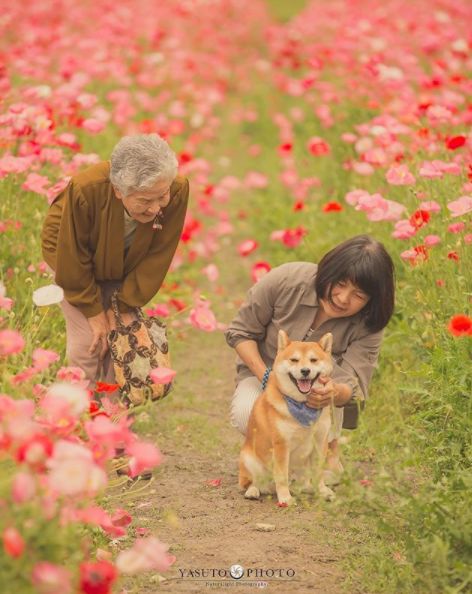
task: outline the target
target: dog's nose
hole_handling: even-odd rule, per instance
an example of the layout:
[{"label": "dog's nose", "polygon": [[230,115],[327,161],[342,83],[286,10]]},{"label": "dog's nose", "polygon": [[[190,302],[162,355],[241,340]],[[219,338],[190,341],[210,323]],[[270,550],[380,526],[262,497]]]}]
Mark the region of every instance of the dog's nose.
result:
[{"label": "dog's nose", "polygon": [[311,370],[308,368],[302,368],[300,371],[303,376],[306,377],[309,375]]}]

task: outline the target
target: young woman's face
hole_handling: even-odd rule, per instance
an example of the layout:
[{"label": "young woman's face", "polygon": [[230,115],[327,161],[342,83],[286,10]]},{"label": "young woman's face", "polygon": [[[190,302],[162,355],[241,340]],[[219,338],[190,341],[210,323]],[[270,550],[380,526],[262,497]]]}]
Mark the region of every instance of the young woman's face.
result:
[{"label": "young woman's face", "polygon": [[347,279],[346,281],[340,281],[333,286],[331,293],[332,301],[334,305],[331,304],[327,298],[319,299],[320,304],[327,315],[331,318],[336,318],[353,316],[357,313],[369,302],[370,298],[365,292]]}]

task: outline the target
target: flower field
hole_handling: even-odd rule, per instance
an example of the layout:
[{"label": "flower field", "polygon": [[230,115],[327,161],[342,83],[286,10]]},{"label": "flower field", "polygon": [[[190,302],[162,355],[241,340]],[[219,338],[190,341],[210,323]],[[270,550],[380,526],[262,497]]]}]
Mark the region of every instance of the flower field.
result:
[{"label": "flower field", "polygon": [[[190,204],[180,244],[164,286],[145,312],[167,320],[172,346],[199,332],[221,341],[221,333],[248,287],[275,265],[294,260],[316,261],[331,247],[351,236],[365,232],[382,241],[396,262],[397,308],[385,336],[380,362],[359,428],[350,435],[344,451],[347,471],[336,502],[327,511],[345,525],[344,592],[458,593],[472,590],[471,433],[472,355],[472,82],[472,6],[464,0],[373,0],[293,3],[256,0],[87,1],[53,0],[10,3],[0,0],[0,507],[0,583],[5,594],[100,594],[143,591],[132,581],[150,570],[165,576],[179,556],[146,527],[133,524],[132,513],[110,496],[130,480],[116,474],[115,449],[125,449],[130,478],[166,463],[155,440],[143,437],[133,419],[114,401],[115,385],[97,384],[100,406],[84,386],[83,371],[66,365],[64,324],[40,246],[41,225],[49,204],[79,169],[105,159],[122,134],[157,132],[167,139],[179,157],[180,173],[190,179]],[[207,381],[226,381],[230,393],[232,369]],[[129,487],[145,500],[147,492],[138,479]],[[179,591],[169,583],[162,591]]]}]

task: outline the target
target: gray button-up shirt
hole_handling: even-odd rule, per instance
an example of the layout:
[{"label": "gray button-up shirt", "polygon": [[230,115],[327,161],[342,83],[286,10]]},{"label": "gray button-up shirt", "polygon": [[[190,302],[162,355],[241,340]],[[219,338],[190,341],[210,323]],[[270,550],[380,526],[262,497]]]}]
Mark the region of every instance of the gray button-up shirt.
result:
[{"label": "gray button-up shirt", "polygon": [[[284,329],[291,340],[303,341],[314,320],[319,305],[315,289],[315,279],[318,265],[307,262],[291,262],[273,269],[258,282],[250,288],[245,301],[225,333],[227,343],[233,348],[245,340],[256,340],[261,357],[267,366],[272,366],[277,352],[278,330]],[[368,330],[362,319],[361,312],[351,317],[330,319],[321,324],[310,336],[309,341],[318,341],[326,332],[333,333],[333,358],[336,364],[332,376],[335,382],[348,384],[353,388],[353,396],[363,399],[368,397],[368,386],[377,361],[384,330],[374,333]],[[237,362],[237,382],[253,375],[247,366],[238,357]]]}]

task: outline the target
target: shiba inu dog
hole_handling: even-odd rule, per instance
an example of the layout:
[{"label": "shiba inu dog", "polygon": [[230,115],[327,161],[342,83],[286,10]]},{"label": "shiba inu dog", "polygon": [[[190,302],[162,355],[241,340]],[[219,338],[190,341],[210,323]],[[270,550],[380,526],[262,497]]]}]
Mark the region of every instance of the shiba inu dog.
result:
[{"label": "shiba inu dog", "polygon": [[266,388],[255,402],[249,419],[246,439],[240,454],[239,473],[239,487],[245,491],[245,498],[258,499],[261,493],[268,492],[273,478],[279,505],[289,504],[292,498],[289,488],[291,471],[296,472],[296,478],[302,481],[303,490],[310,492],[313,469],[312,454],[315,446],[319,457],[318,466],[318,488],[321,495],[327,500],[334,499],[334,492],[325,485],[321,468],[326,456],[331,419],[331,407],[316,409],[306,406],[307,397],[321,375],[329,376],[333,369],[331,354],[332,333],[325,334],[318,343],[291,341],[284,331],[280,329],[278,337],[278,351]]}]

